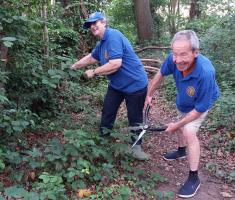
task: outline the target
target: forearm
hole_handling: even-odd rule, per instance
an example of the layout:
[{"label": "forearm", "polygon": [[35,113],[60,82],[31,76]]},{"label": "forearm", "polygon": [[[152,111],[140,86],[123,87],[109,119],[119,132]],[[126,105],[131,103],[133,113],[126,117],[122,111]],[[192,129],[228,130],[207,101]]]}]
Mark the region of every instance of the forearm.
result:
[{"label": "forearm", "polygon": [[197,112],[194,108],[193,110],[186,114],[186,116],[182,118],[182,119],[177,122],[176,123],[179,128],[187,124],[200,117],[203,113]]},{"label": "forearm", "polygon": [[163,77],[160,71],[160,69],[153,79],[150,84],[149,87],[147,96],[151,97],[155,94],[154,93],[156,90],[160,85],[163,79]]},{"label": "forearm", "polygon": [[86,65],[94,64],[98,61],[92,57],[91,54],[88,54],[88,55],[79,60],[73,64],[71,68],[75,69],[79,69],[88,66]]},{"label": "forearm", "polygon": [[122,59],[114,59],[116,60],[111,60],[107,63],[101,66],[96,68],[95,70],[95,74],[98,75],[106,75],[111,74],[115,72],[121,67]]}]

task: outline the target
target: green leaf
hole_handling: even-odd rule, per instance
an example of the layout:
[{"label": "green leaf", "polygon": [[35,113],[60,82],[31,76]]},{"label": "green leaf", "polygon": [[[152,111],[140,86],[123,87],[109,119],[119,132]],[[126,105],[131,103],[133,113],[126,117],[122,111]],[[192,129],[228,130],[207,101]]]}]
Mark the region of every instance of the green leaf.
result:
[{"label": "green leaf", "polygon": [[18,186],[13,186],[5,189],[5,194],[9,197],[17,198],[21,198],[24,197],[25,193],[27,193],[27,192],[24,188],[16,187]]},{"label": "green leaf", "polygon": [[11,42],[16,41],[16,38],[14,37],[4,37],[0,39],[3,41],[7,41]]},{"label": "green leaf", "polygon": [[12,47],[13,45],[13,43],[9,41],[4,41],[3,44],[7,47]]},{"label": "green leaf", "polygon": [[39,194],[35,192],[30,192],[26,194],[24,198],[24,200],[39,200]]},{"label": "green leaf", "polygon": [[230,173],[230,177],[235,177],[235,171],[234,171]]},{"label": "green leaf", "polygon": [[7,99],[8,98],[2,95],[0,95],[0,102],[2,103],[9,102],[9,100]]},{"label": "green leaf", "polygon": [[34,149],[31,151],[27,151],[28,154],[34,158],[37,158],[42,156],[42,154],[40,150],[36,148],[32,148]]},{"label": "green leaf", "polygon": [[119,188],[119,192],[121,195],[122,196],[127,198],[128,200],[129,195],[130,197],[131,192],[130,188],[126,186],[123,186]]},{"label": "green leaf", "polygon": [[1,159],[0,162],[0,170],[4,169],[5,167],[5,165],[3,161]]}]

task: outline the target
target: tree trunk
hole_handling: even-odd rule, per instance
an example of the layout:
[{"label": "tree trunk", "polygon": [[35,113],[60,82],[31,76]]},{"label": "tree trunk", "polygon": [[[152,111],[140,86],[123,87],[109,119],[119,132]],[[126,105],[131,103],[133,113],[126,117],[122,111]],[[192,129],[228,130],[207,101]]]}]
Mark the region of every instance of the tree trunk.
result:
[{"label": "tree trunk", "polygon": [[189,19],[191,20],[195,18],[198,18],[200,16],[201,12],[200,12],[198,0],[191,0],[190,4]]},{"label": "tree trunk", "polygon": [[[5,71],[7,61],[8,59],[7,55],[8,51],[8,48],[2,43],[0,43],[0,59],[1,65]],[[5,35],[3,32],[0,32],[0,39],[6,36]]]},{"label": "tree trunk", "polygon": [[61,0],[58,2],[61,2],[63,8],[66,8],[69,4],[70,3],[69,0]]},{"label": "tree trunk", "polygon": [[[46,23],[45,24],[44,26],[43,39],[45,43],[44,52],[45,57],[49,57],[49,38],[48,29],[46,25]],[[42,18],[43,18],[45,22],[47,21],[48,17],[47,12],[47,5],[43,5]]]},{"label": "tree trunk", "polygon": [[[5,71],[6,70],[6,66],[8,59],[8,48],[2,43],[0,43],[0,66],[2,69],[2,71]],[[4,83],[0,81],[0,90],[4,92],[2,93],[5,93],[5,87]],[[0,32],[0,39],[4,37],[6,35],[2,32]],[[0,102],[0,107],[1,109],[3,105]]]},{"label": "tree trunk", "polygon": [[172,37],[177,31],[177,27],[178,27],[177,23],[178,24],[176,19],[178,19],[179,13],[180,7],[179,9],[180,5],[180,0],[171,0],[169,4],[168,5],[169,21],[169,27],[171,35]]},{"label": "tree trunk", "polygon": [[136,21],[137,27],[138,38],[140,42],[143,42],[145,40],[149,40],[153,38],[153,22],[150,9],[150,4],[149,0],[134,0],[134,8]]}]

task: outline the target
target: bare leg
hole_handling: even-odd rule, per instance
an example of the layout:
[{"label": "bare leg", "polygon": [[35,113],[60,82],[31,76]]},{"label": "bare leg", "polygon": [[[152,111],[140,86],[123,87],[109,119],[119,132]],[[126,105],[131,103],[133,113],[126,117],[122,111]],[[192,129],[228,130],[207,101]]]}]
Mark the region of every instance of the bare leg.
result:
[{"label": "bare leg", "polygon": [[186,147],[187,145],[186,139],[184,135],[183,134],[183,128],[179,129],[179,131],[177,132],[178,142],[178,147]]},{"label": "bare leg", "polygon": [[182,134],[185,139],[188,150],[188,154],[189,166],[191,171],[195,171],[198,170],[200,155],[200,144],[196,134],[197,133],[192,130],[187,129],[189,128],[184,128],[183,133],[184,134]]}]

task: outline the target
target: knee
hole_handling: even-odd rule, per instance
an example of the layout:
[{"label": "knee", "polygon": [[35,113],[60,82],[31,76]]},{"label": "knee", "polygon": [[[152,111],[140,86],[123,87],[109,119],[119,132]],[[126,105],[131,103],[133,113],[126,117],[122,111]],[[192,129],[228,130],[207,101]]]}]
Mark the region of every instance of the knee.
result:
[{"label": "knee", "polygon": [[185,138],[188,145],[194,143],[198,141],[197,135],[196,132],[189,129],[184,129],[183,133],[184,137]]}]

